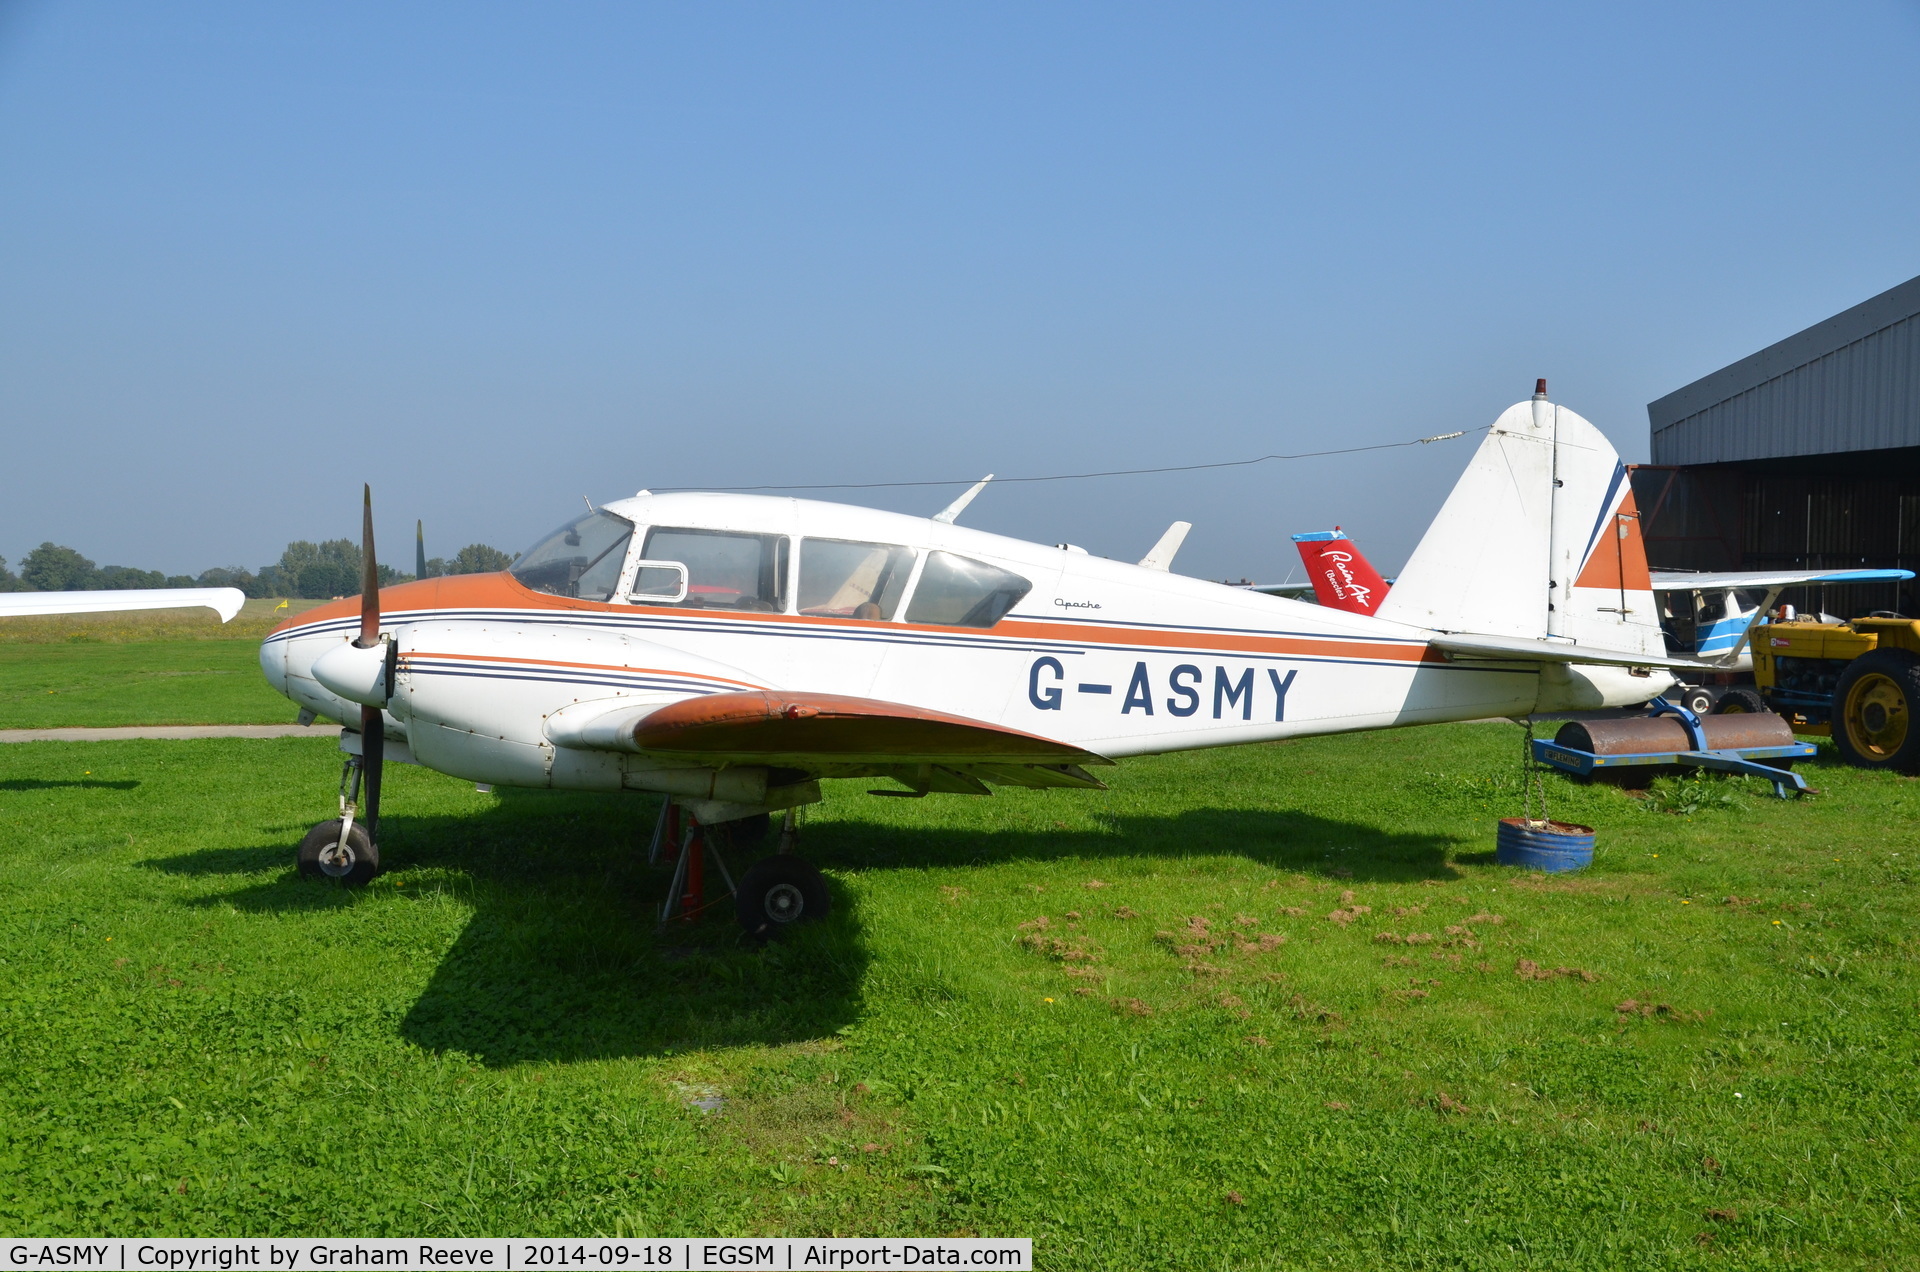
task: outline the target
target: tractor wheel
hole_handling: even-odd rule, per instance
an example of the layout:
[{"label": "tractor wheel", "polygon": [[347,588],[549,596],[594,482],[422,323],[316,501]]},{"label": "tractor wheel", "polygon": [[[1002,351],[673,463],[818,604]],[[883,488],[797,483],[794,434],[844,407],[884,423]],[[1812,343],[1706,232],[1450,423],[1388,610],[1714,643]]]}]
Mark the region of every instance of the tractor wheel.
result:
[{"label": "tractor wheel", "polygon": [[1920,722],[1914,719],[1915,706],[1920,706],[1920,658],[1903,650],[1873,650],[1852,661],[1840,678],[1834,695],[1832,734],[1842,760],[1859,767],[1912,773],[1920,770]]},{"label": "tractor wheel", "polygon": [[1725,689],[1713,709],[1713,714],[1747,714],[1770,713],[1770,709],[1762,696],[1755,690],[1742,687]]}]

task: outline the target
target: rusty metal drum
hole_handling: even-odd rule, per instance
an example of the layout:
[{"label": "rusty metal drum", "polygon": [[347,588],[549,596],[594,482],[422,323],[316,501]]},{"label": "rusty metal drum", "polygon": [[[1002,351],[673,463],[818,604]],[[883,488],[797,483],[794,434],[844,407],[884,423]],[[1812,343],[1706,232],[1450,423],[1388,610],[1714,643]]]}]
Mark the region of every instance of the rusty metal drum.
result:
[{"label": "rusty metal drum", "polygon": [[[1562,726],[1554,738],[1554,744],[1603,756],[1682,752],[1696,749],[1683,723],[1673,716],[1641,716],[1618,719],[1571,721]],[[1708,750],[1788,746],[1796,742],[1791,729],[1783,718],[1771,713],[1738,713],[1701,717],[1701,728]]]}]

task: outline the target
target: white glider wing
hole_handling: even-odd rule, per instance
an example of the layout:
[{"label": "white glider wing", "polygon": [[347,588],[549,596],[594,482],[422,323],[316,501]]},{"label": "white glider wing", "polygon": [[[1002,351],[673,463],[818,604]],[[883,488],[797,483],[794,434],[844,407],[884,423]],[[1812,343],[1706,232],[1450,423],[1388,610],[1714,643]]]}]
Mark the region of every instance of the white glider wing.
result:
[{"label": "white glider wing", "polygon": [[236,616],[245,602],[245,594],[236,588],[181,588],[177,589],[129,589],[47,592],[36,591],[0,593],[0,617],[72,614],[158,609],[205,607],[215,610],[224,624]]},{"label": "white glider wing", "polygon": [[1698,590],[1707,591],[1734,588],[1778,588],[1809,585],[1901,581],[1914,577],[1913,570],[1876,568],[1786,572],[1709,572],[1651,571],[1652,589],[1657,592]]}]

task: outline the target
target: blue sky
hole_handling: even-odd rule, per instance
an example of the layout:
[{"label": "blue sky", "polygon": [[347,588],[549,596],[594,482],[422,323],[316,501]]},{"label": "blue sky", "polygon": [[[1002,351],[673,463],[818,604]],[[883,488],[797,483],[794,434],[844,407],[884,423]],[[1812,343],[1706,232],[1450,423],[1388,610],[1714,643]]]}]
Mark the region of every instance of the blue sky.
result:
[{"label": "blue sky", "polygon": [[[416,516],[437,553],[477,540],[517,549],[579,507],[647,487],[931,479],[1155,466],[1381,442],[1485,424],[1542,376],[1634,460],[1646,457],[1646,401],[1920,271],[1920,6],[1914,3],[1501,5],[735,4],[12,4],[0,15],[0,556],[53,538],[102,561],[180,572],[273,560],[286,540],[355,534],[360,481],[373,481],[386,556],[405,566]],[[989,489],[966,523],[1130,559],[1176,517],[1197,523],[1177,568],[1201,576],[1279,578],[1296,564],[1287,533],[1341,523],[1389,569],[1407,554],[1468,455],[1459,443],[1219,472]],[[865,492],[856,501],[931,513],[948,491]]]}]

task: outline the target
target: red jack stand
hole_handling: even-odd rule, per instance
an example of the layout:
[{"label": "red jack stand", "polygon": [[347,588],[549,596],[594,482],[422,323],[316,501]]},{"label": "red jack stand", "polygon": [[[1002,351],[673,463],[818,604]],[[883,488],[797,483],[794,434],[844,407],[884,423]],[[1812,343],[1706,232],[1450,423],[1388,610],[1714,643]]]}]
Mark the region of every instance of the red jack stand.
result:
[{"label": "red jack stand", "polygon": [[[706,906],[704,891],[704,868],[709,852],[723,879],[730,897],[736,892],[735,884],[717,847],[711,845],[704,828],[688,816],[679,844],[675,869],[659,917],[663,925],[677,916],[685,921],[692,921]],[[677,828],[680,819],[676,805],[671,823]],[[667,830],[670,821],[663,816],[661,831]]]}]

